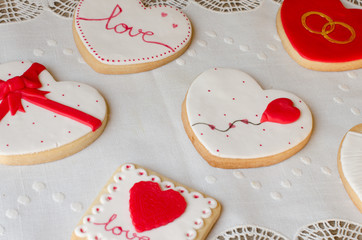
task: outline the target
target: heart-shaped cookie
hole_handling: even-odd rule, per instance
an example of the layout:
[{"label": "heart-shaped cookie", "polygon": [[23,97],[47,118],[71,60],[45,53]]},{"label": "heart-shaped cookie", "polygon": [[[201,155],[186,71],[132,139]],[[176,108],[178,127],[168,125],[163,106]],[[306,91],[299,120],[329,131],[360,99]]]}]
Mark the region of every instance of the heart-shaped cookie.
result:
[{"label": "heart-shaped cookie", "polygon": [[105,1],[91,0],[80,0],[74,15],[73,33],[77,47],[87,63],[97,72],[109,74],[118,74],[139,72],[150,70],[163,65],[171,61],[181,55],[186,50],[190,43],[192,32],[191,24],[187,16],[175,7],[163,5],[151,7],[145,7],[141,1],[129,0],[109,0]]},{"label": "heart-shaped cookie", "polygon": [[343,183],[347,192],[358,209],[362,214],[362,150],[362,123],[351,128],[344,137],[341,143],[338,154],[338,169]]},{"label": "heart-shaped cookie", "polygon": [[182,119],[186,132],[195,147],[204,159],[208,161],[210,165],[222,168],[242,168],[266,166],[277,163],[288,158],[300,150],[309,140],[313,124],[311,112],[306,104],[298,97],[288,92],[277,90],[263,90],[253,78],[241,71],[230,69],[215,68],[207,71],[198,76],[189,89],[182,107]]},{"label": "heart-shaped cookie", "polygon": [[164,191],[162,191],[158,183],[150,181],[148,182],[142,181],[133,185],[133,186],[130,190],[130,198],[129,202],[130,206],[130,211],[133,224],[137,232],[142,232],[166,225],[181,216],[184,212],[187,206],[186,201],[180,193],[171,189]]},{"label": "heart-shaped cookie", "polygon": [[102,133],[107,121],[107,109],[105,101],[98,91],[87,85],[75,82],[56,82],[42,64],[24,62],[13,62],[0,65],[0,135],[5,137],[0,138],[0,162],[9,165],[24,165],[42,163],[60,159],[75,153],[89,145]]},{"label": "heart-shaped cookie", "polygon": [[340,0],[321,0],[317,1],[311,0],[285,0],[280,9],[277,18],[277,28],[284,47],[293,59],[303,66],[310,69],[322,71],[341,71],[353,69],[357,69],[362,67],[362,9],[348,9],[344,7]]},{"label": "heart-shaped cookie", "polygon": [[91,206],[85,214],[73,233],[72,240],[89,239],[109,239],[162,240],[204,240],[219,216],[221,208],[217,201],[200,193],[176,183],[154,172],[139,167],[132,164],[124,164],[117,170]]}]

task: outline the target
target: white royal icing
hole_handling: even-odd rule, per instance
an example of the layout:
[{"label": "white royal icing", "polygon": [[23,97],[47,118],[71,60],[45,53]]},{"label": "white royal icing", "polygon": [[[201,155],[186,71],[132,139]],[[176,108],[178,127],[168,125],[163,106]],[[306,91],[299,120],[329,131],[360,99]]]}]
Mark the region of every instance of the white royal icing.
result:
[{"label": "white royal icing", "polygon": [[76,30],[81,40],[89,52],[99,61],[105,64],[114,65],[126,65],[151,62],[163,59],[174,54],[185,46],[191,40],[191,24],[187,16],[175,7],[163,5],[151,7],[144,7],[141,1],[133,0],[80,0],[80,1],[75,13],[75,24]]},{"label": "white royal icing", "polygon": [[189,89],[186,99],[186,108],[189,121],[191,126],[196,123],[201,122],[211,124],[220,129],[227,129],[232,122],[239,119],[246,119],[251,122],[255,123],[259,123],[262,115],[268,104],[272,101],[278,98],[288,98],[293,101],[295,107],[300,110],[301,114],[298,120],[289,124],[282,124],[265,122],[257,126],[240,122],[235,123],[235,127],[226,132],[220,132],[212,129],[206,125],[196,125],[191,128],[199,140],[212,155],[224,158],[235,158],[242,159],[259,158],[274,155],[283,152],[296,146],[308,136],[312,129],[312,115],[307,105],[296,96],[290,93],[278,90],[263,90],[255,80],[245,73],[238,70],[230,69],[214,68],[207,71],[198,76]]},{"label": "white royal icing", "polygon": [[[52,112],[43,108],[30,103],[22,99],[22,103],[26,112],[25,113],[18,111],[13,117],[9,112],[0,122],[0,135],[5,137],[0,137],[0,155],[16,155],[36,153],[56,148],[72,142],[84,136],[92,131],[90,127],[71,119]],[[39,79],[43,86],[38,90],[51,91],[46,96],[47,98],[70,107],[77,109],[103,121],[106,115],[106,105],[105,101],[98,91],[87,85],[75,82],[56,82],[46,69],[39,74]],[[0,79],[5,81],[16,76],[22,75],[25,71],[29,69],[32,63],[28,62],[12,62],[0,65]]]},{"label": "white royal icing", "polygon": [[351,131],[347,133],[341,146],[340,155],[341,169],[342,167],[343,174],[351,187],[355,193],[356,193],[360,200],[362,200],[362,134],[355,132]]},{"label": "white royal icing", "polygon": [[[211,209],[216,207],[217,203],[214,199],[208,198],[204,198],[200,193],[194,192],[188,192],[184,187],[176,187],[171,183],[166,181],[161,182],[159,177],[155,176],[148,176],[144,169],[138,168],[131,164],[126,164],[121,167],[121,171],[115,174],[112,182],[107,188],[109,194],[101,195],[100,200],[101,204],[92,207],[92,214],[84,217],[82,225],[78,226],[75,230],[75,234],[80,237],[86,237],[93,240],[98,238],[110,240],[110,239],[125,240],[129,239],[142,240],[150,239],[153,240],[170,240],[168,239],[179,240],[194,239],[197,234],[196,230],[201,228],[204,223],[202,219],[210,217],[212,213]],[[187,205],[185,212],[178,218],[166,225],[147,231],[141,233],[137,233],[133,225],[130,217],[129,206],[130,190],[135,183],[142,181],[152,181],[160,183],[161,190],[172,189],[179,192],[185,198]],[[110,231],[106,231],[104,225],[96,225],[93,223],[106,223],[113,214],[117,214],[117,218],[109,224],[108,229],[118,226],[122,228],[123,232],[117,236]],[[131,238],[134,233],[138,237]],[[120,233],[117,229],[116,233]]]}]

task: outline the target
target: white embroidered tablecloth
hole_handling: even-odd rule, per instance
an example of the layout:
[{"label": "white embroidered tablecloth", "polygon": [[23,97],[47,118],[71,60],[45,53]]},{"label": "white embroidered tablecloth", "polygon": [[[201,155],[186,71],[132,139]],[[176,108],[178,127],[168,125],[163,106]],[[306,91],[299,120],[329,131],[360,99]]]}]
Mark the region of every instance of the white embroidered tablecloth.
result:
[{"label": "white embroidered tablecloth", "polygon": [[[241,225],[252,225],[270,229],[291,240],[302,226],[330,219],[340,219],[361,224],[362,216],[347,195],[337,171],[337,151],[343,136],[350,128],[362,122],[362,70],[342,72],[320,72],[308,70],[300,66],[291,59],[283,48],[276,30],[275,21],[280,2],[269,0],[241,1],[232,0],[237,8],[216,6],[217,1],[172,1],[177,6],[183,8],[193,23],[194,33],[193,41],[188,51],[178,59],[160,68],[144,73],[111,76],[95,73],[82,59],[74,43],[72,33],[72,19],[68,17],[76,3],[72,1],[31,1],[31,5],[15,5],[21,13],[14,15],[9,9],[16,4],[29,2],[17,0],[0,0],[0,63],[23,59],[44,64],[58,81],[79,81],[93,86],[99,90],[107,100],[110,111],[109,122],[103,134],[93,144],[82,151],[65,159],[50,163],[30,166],[0,166],[0,240],[59,240],[70,239],[71,233],[85,211],[116,168],[123,163],[132,162],[153,170],[211,196],[220,201],[223,208],[222,215],[209,235],[209,239],[230,228]],[[280,89],[294,93],[309,105],[314,117],[314,128],[310,142],[298,153],[289,159],[277,165],[262,168],[229,170],[213,168],[206,163],[196,151],[184,131],[181,119],[181,104],[188,88],[197,75],[212,67],[223,67],[240,69],[254,77],[264,89]],[[359,8],[360,1],[344,4]]]}]

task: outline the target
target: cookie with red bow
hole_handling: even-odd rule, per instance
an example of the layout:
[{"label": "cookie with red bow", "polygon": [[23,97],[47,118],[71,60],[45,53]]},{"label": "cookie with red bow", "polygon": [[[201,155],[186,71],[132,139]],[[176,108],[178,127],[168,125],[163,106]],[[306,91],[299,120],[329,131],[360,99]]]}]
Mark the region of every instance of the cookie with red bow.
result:
[{"label": "cookie with red bow", "polygon": [[118,168],[91,206],[87,211],[73,232],[71,240],[94,239],[124,239],[147,240],[155,239],[162,240],[167,240],[171,239],[176,240],[201,240],[205,239],[208,233],[220,215],[221,207],[217,201],[203,194],[181,185],[159,174],[132,164],[124,164]]},{"label": "cookie with red bow", "polygon": [[303,148],[309,140],[313,126],[312,115],[307,105],[299,98],[291,93],[275,89],[263,90],[255,80],[244,72],[233,69],[214,68],[206,71],[197,77],[190,87],[188,91],[182,106],[182,120],[187,134],[196,149],[205,160],[212,166],[222,168],[245,168],[266,166],[277,163],[290,157]]},{"label": "cookie with red bow", "polygon": [[109,0],[105,1],[93,0],[80,0],[74,14],[73,33],[76,44],[85,61],[97,72],[108,74],[117,74],[132,73],[146,71],[159,67],[175,59],[185,52],[191,42],[192,30],[191,24],[187,16],[177,8],[171,6],[161,5],[150,7],[145,7],[141,1],[133,0]]},{"label": "cookie with red bow", "polygon": [[60,159],[75,153],[89,145],[102,133],[107,121],[107,109],[106,102],[97,90],[85,84],[74,82],[56,82],[42,64],[22,61],[0,64],[0,137],[0,163],[11,165],[26,165],[42,163]]},{"label": "cookie with red bow", "polygon": [[348,9],[344,7],[340,0],[285,0],[280,9],[277,16],[277,29],[284,47],[291,57],[301,65],[307,68],[320,71],[341,71],[362,68],[362,9]]}]

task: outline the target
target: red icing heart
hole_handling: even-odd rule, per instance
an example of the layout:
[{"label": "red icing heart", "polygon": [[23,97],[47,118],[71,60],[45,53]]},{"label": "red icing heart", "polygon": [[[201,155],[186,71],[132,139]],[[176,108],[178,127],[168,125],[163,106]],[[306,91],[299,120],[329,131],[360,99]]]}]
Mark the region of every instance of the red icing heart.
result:
[{"label": "red icing heart", "polygon": [[169,14],[163,12],[161,14],[162,17],[165,17]]},{"label": "red icing heart", "polygon": [[300,116],[300,110],[294,106],[293,102],[290,99],[286,98],[278,98],[269,103],[261,118],[261,123],[266,122],[271,122],[283,124],[287,124],[295,122]]},{"label": "red icing heart", "polygon": [[142,182],[135,183],[130,190],[130,198],[129,202],[130,206],[130,211],[132,222],[137,232],[141,232],[146,231],[166,225],[171,222],[172,222],[183,214],[186,208],[187,204],[183,196],[178,192],[171,189],[164,191],[162,191],[158,183],[141,181]]},{"label": "red icing heart", "polygon": [[179,26],[176,24],[171,25],[174,27],[172,28],[177,28]]},{"label": "red icing heart", "polygon": [[[327,63],[340,63],[359,60],[362,60],[362,10],[358,9],[346,9],[339,0],[285,0],[281,8],[280,13],[282,24],[285,32],[290,42],[296,51],[304,58],[308,60]],[[351,42],[342,44],[333,42],[334,41],[347,42],[353,34],[344,24],[350,25],[355,32],[355,38]],[[329,17],[334,23],[331,25],[327,24],[325,27],[325,33],[327,33],[325,37],[319,33],[314,33],[310,31],[321,32]],[[312,12],[309,16],[305,15],[307,29],[302,23],[302,16],[308,12]]]}]

